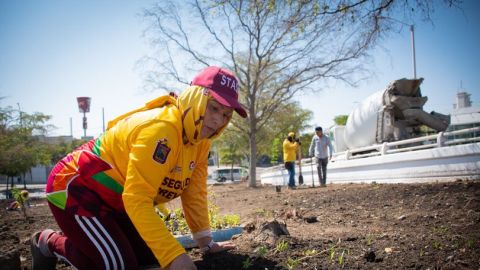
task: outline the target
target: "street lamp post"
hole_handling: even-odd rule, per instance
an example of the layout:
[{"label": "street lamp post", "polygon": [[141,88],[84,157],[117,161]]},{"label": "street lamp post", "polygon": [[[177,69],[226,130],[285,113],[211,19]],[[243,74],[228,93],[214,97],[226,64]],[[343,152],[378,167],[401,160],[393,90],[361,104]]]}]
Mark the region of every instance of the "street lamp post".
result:
[{"label": "street lamp post", "polygon": [[412,24],[408,24],[404,22],[393,18],[387,17],[381,17],[384,19],[391,20],[406,26],[409,26],[411,34],[411,41],[412,53],[413,71],[414,79],[416,79],[417,78],[416,73],[416,59],[415,44],[414,25]]},{"label": "street lamp post", "polygon": [[[17,102],[18,109],[19,113],[19,119],[21,131],[23,132],[23,115],[20,105],[21,104]],[[26,183],[25,174],[23,174],[23,181],[24,189],[26,189]],[[13,181],[12,183],[12,188],[13,186]]]},{"label": "street lamp post", "polygon": [[412,25],[410,25],[411,36],[412,48],[413,67],[414,75],[414,79],[416,79],[416,61],[415,44],[414,27],[413,23]]},{"label": "street lamp post", "polygon": [[83,124],[84,134],[84,138],[86,138],[87,121],[86,114],[90,110],[90,106],[91,98],[89,97],[77,97],[77,101],[79,109],[80,112],[83,113]]}]

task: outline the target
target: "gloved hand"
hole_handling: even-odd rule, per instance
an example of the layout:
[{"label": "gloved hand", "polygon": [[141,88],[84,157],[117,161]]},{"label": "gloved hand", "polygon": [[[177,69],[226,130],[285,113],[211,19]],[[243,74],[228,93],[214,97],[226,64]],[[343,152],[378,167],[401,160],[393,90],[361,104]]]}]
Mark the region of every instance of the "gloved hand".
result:
[{"label": "gloved hand", "polygon": [[301,144],[300,139],[298,138],[294,140],[299,144],[300,146]]}]

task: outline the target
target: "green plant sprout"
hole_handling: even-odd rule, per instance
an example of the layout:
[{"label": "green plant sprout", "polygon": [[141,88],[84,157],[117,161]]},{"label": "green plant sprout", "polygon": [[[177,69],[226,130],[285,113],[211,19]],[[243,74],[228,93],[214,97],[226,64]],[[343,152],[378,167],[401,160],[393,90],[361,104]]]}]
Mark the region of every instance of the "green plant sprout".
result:
[{"label": "green plant sprout", "polygon": [[185,217],[181,208],[176,208],[178,209],[175,209],[168,215],[164,218],[165,225],[168,227],[171,232],[177,235],[186,234],[190,233],[189,232],[189,228],[187,223],[186,222]]},{"label": "green plant sprout", "polygon": [[[169,210],[163,205],[158,205],[156,208],[156,212],[161,216],[164,221],[167,228],[175,235],[179,235],[188,234],[190,231],[183,212],[182,208],[177,208],[173,210]],[[209,199],[208,204],[208,211],[210,227],[215,230],[218,229],[222,229],[237,226],[240,224],[240,216],[232,214],[227,214],[223,215],[219,214],[219,207]],[[211,192],[211,197],[215,199],[215,195]]]},{"label": "green plant sprout", "polygon": [[253,267],[253,262],[250,257],[248,257],[243,261],[242,262],[242,269],[247,269],[251,267],[252,265]]},{"label": "green plant sprout", "polygon": [[262,208],[259,208],[255,210],[255,213],[259,215],[260,216],[267,217],[267,218],[272,216],[272,213],[266,209]]},{"label": "green plant sprout", "polygon": [[338,258],[338,262],[339,266],[343,267],[344,263],[345,255],[345,250],[343,250],[341,254]]},{"label": "green plant sprout", "polygon": [[467,240],[466,239],[465,246],[470,249],[475,247],[475,240],[471,238]]},{"label": "green plant sprout", "polygon": [[433,232],[438,235],[442,235],[446,234],[449,230],[449,228],[444,226],[439,226],[441,227],[435,227],[433,228]]},{"label": "green plant sprout", "polygon": [[240,217],[237,215],[230,215],[228,214],[224,215],[220,215],[219,212],[219,208],[213,201],[215,198],[215,194],[213,191],[209,191],[210,197],[208,201],[208,210],[210,223],[210,227],[213,229],[221,229],[236,226],[241,223],[240,222]]},{"label": "green plant sprout", "polygon": [[[307,250],[303,252],[303,257],[297,259],[298,262],[306,260],[310,258],[330,253],[331,260],[333,260],[335,254],[335,250],[337,247],[338,244],[334,245],[329,248],[319,251],[312,249],[314,250]],[[349,250],[347,250],[347,254],[349,254]]]},{"label": "green plant sprout", "polygon": [[28,198],[28,191],[24,190],[20,191],[18,188],[14,187],[11,190],[13,197],[19,208],[21,209],[24,216],[25,218],[29,217],[27,215],[25,204],[27,202]]},{"label": "green plant sprout", "polygon": [[335,249],[333,245],[331,248],[330,246],[329,253],[330,261],[332,261],[335,255]]},{"label": "green plant sprout", "polygon": [[260,257],[264,257],[268,252],[268,250],[266,246],[262,246],[258,248],[256,254]]},{"label": "green plant sprout", "polygon": [[439,250],[442,249],[442,245],[440,241],[434,240],[432,244],[432,245],[434,248]]},{"label": "green plant sprout", "polygon": [[367,246],[371,246],[372,245],[374,240],[374,236],[369,234],[368,236],[367,234]]},{"label": "green plant sprout", "polygon": [[220,229],[232,227],[237,225],[240,224],[240,217],[237,215],[225,214],[227,215],[221,215],[213,212],[209,214],[210,220],[210,224],[211,228],[216,229]]},{"label": "green plant sprout", "polygon": [[305,250],[303,253],[304,256],[313,256],[317,254],[318,252],[317,250],[313,249],[311,250]]},{"label": "green plant sprout", "polygon": [[297,267],[299,263],[299,259],[294,259],[290,257],[288,257],[286,264],[287,269],[289,270],[293,270]]},{"label": "green plant sprout", "polygon": [[288,249],[289,247],[289,245],[287,241],[283,240],[279,242],[276,246],[276,251],[278,252],[282,252]]}]

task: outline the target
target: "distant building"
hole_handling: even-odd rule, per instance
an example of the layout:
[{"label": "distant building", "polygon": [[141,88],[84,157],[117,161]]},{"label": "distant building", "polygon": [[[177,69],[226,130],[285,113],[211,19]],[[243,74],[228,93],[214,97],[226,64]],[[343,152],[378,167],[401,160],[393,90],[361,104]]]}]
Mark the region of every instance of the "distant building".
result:
[{"label": "distant building", "polygon": [[[473,106],[470,98],[471,94],[464,92],[458,92],[456,102],[453,106],[453,110],[451,112],[451,121],[449,126],[448,131],[452,131],[470,128],[476,127],[480,127],[480,106]],[[460,136],[454,136],[457,138],[466,138],[478,136],[480,134],[468,134]]]},{"label": "distant building", "polygon": [[450,128],[453,130],[463,129],[466,128],[475,127],[480,125],[480,106],[473,106],[470,97],[472,95],[465,92],[458,92],[457,95],[457,103],[453,105],[453,109],[451,113],[451,121]]},{"label": "distant building", "polygon": [[458,93],[457,94],[457,103],[453,105],[454,110],[455,109],[459,109],[464,108],[471,107],[471,103],[470,96],[472,95],[465,92],[460,92]]},{"label": "distant building", "polygon": [[40,135],[36,137],[42,142],[45,142],[49,144],[56,144],[64,142],[66,143],[70,143],[75,139],[71,136],[48,136]]}]

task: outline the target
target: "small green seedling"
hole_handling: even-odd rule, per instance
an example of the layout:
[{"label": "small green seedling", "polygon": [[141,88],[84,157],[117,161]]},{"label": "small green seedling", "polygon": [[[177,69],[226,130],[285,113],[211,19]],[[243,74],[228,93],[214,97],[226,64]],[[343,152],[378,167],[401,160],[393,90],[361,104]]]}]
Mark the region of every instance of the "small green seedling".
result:
[{"label": "small green seedling", "polygon": [[475,240],[471,238],[467,240],[466,239],[465,246],[470,249],[475,247]]},{"label": "small green seedling", "polygon": [[262,208],[259,208],[255,211],[259,216],[268,217],[266,218],[271,217],[271,212],[266,209]]},{"label": "small green seedling", "polygon": [[345,255],[345,250],[343,250],[341,254],[338,258],[338,262],[339,266],[343,267],[344,263]]},{"label": "small green seedling", "polygon": [[303,252],[304,256],[313,256],[317,254],[318,252],[317,250],[313,249],[311,250],[307,250]]},{"label": "small green seedling", "polygon": [[11,190],[13,197],[14,198],[17,205],[21,210],[25,218],[29,217],[27,215],[27,214],[25,205],[28,199],[29,193],[28,195],[28,191],[24,190],[20,191],[18,188],[14,187]]},{"label": "small green seedling", "polygon": [[374,236],[372,235],[367,235],[367,246],[371,246],[372,245],[374,240]]},{"label": "small green seedling", "polygon": [[441,227],[437,227],[433,228],[433,232],[438,235],[445,235],[449,230],[449,228],[444,226],[439,226]]},{"label": "small green seedling", "polygon": [[290,257],[288,257],[286,264],[287,269],[289,270],[293,270],[297,267],[299,263],[299,259],[294,259]]},{"label": "small green seedling", "polygon": [[331,248],[330,246],[329,253],[330,261],[332,261],[335,255],[335,249],[333,245]]},{"label": "small green seedling", "polygon": [[434,240],[436,241],[433,241],[432,245],[434,248],[439,250],[442,249],[442,245],[440,241]]},{"label": "small green seedling", "polygon": [[253,263],[251,259],[249,258],[251,257],[247,257],[242,263],[242,269],[247,269],[251,267],[252,265],[253,267]]},{"label": "small green seedling", "polygon": [[256,254],[260,257],[264,257],[268,252],[268,250],[266,246],[262,246],[258,248],[256,253],[258,253]]},{"label": "small green seedling", "polygon": [[[157,207],[156,212],[161,216],[165,223],[168,229],[175,235],[181,235],[188,234],[190,230],[186,221],[185,216],[181,208],[177,208],[172,211],[164,207]],[[227,214],[223,215],[219,214],[219,208],[212,200],[208,200],[208,210],[210,226],[213,230],[222,229],[238,226],[240,223],[240,216],[232,214]],[[216,197],[212,191],[209,195],[214,198]]]},{"label": "small green seedling", "polygon": [[279,242],[276,246],[276,251],[278,252],[282,252],[288,249],[289,247],[289,245],[287,241],[283,240]]}]

